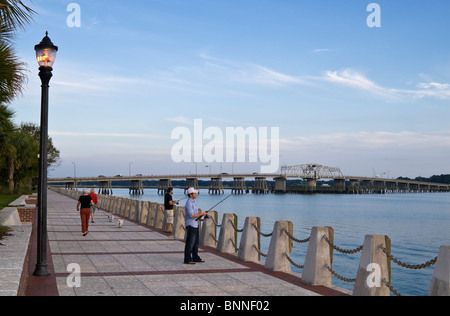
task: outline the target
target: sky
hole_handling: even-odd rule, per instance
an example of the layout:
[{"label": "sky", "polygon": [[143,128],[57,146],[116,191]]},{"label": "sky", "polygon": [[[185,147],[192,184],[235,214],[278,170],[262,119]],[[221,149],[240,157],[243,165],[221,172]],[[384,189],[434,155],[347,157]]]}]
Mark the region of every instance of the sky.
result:
[{"label": "sky", "polygon": [[[227,143],[227,127],[257,130],[258,141],[264,139],[259,132],[267,128],[271,140],[267,144],[278,167],[314,163],[340,168],[347,176],[424,177],[450,173],[450,43],[448,39],[450,2],[441,0],[374,0],[165,0],[127,1],[107,0],[74,1],[54,0],[26,1],[37,13],[32,23],[16,36],[17,53],[28,66],[28,83],[23,95],[11,103],[16,122],[40,122],[40,82],[34,48],[48,31],[51,39],[59,48],[50,85],[49,134],[61,154],[62,164],[50,171],[49,177],[77,177],[140,174],[146,175],[232,172],[259,173],[264,162],[260,151],[255,160],[222,159],[212,162],[205,159],[178,162],[173,156],[174,147],[192,142],[192,147],[183,147],[193,158],[198,146]],[[172,134],[181,128],[192,133],[177,138]],[[378,5],[375,11],[367,9],[372,2]],[[208,138],[208,130],[218,132]],[[252,146],[247,142],[247,153]]]}]

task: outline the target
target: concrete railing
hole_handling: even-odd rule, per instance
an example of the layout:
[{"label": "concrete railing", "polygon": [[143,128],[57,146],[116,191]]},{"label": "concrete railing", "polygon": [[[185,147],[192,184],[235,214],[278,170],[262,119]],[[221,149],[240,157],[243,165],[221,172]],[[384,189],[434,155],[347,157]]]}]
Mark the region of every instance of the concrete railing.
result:
[{"label": "concrete railing", "polygon": [[[346,282],[354,283],[353,296],[381,296],[400,295],[391,284],[391,264],[395,263],[404,268],[415,269],[421,269],[436,265],[429,292],[429,296],[450,296],[450,246],[442,246],[439,253],[438,257],[426,263],[414,266],[403,263],[391,254],[391,242],[388,236],[367,235],[362,246],[352,250],[344,250],[334,244],[334,230],[330,227],[313,227],[310,236],[303,240],[298,239],[293,236],[294,227],[292,223],[287,221],[279,221],[274,223],[273,231],[267,234],[261,233],[260,219],[256,217],[247,217],[243,229],[237,227],[237,214],[223,214],[222,223],[218,223],[218,213],[212,210],[200,226],[200,245],[214,247],[218,252],[237,254],[237,258],[242,261],[261,262],[261,256],[266,257],[264,265],[267,270],[286,272],[291,272],[291,265],[303,270],[301,277],[303,282],[316,286],[332,286],[332,280],[334,276]],[[110,213],[159,229],[165,227],[164,212],[164,205],[156,203],[134,200],[106,195],[99,195],[99,208]],[[343,277],[337,272],[333,270],[333,255],[334,251],[346,254],[356,254],[362,251],[355,279]],[[172,234],[175,238],[185,240],[185,234],[184,207],[175,207],[175,217]],[[293,250],[294,243],[308,244],[304,265],[296,264],[290,256]],[[57,192],[78,199],[80,192],[58,188],[51,188]],[[267,255],[261,251],[261,237],[270,237],[270,244]],[[217,239],[217,231],[220,227],[219,237]],[[241,232],[240,243],[238,236]]]}]

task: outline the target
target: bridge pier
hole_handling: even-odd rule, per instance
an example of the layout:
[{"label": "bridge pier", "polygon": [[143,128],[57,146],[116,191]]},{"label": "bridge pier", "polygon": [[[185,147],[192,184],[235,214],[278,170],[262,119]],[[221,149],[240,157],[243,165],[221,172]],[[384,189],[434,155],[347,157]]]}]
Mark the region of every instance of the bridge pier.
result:
[{"label": "bridge pier", "polygon": [[132,195],[143,195],[144,193],[143,185],[143,181],[141,180],[131,180],[130,183],[129,194]]},{"label": "bridge pier", "polygon": [[317,180],[316,179],[312,179],[310,178],[305,180],[307,180],[307,191],[311,193],[317,192],[316,191],[317,183]]},{"label": "bridge pier", "polygon": [[337,193],[338,192],[345,192],[346,188],[346,180],[344,179],[334,179],[334,185]]},{"label": "bridge pier", "polygon": [[164,195],[169,187],[172,187],[171,179],[160,179],[160,181],[158,187],[158,195]]},{"label": "bridge pier", "polygon": [[208,194],[224,194],[224,190],[222,178],[220,177],[218,178],[212,178],[211,180],[209,189]]},{"label": "bridge pier", "polygon": [[248,190],[245,183],[245,178],[243,177],[235,177],[233,182],[232,193],[237,194],[241,194],[248,193]]},{"label": "bridge pier", "polygon": [[65,187],[65,189],[70,190],[77,190],[76,183],[77,182],[66,182]]},{"label": "bridge pier", "polygon": [[350,191],[353,194],[358,194],[362,193],[361,190],[360,180],[356,179],[350,179],[349,193]]},{"label": "bridge pier", "polygon": [[287,179],[284,177],[276,177],[278,178],[274,178],[275,182],[275,186],[274,191],[276,193],[286,193],[287,191]]},{"label": "bridge pier", "polygon": [[112,195],[113,194],[111,182],[110,180],[106,181],[100,181],[100,185],[99,187],[98,194],[108,195]]},{"label": "bridge pier", "polygon": [[409,187],[410,191],[415,192],[413,193],[417,193],[419,190],[419,185],[417,184],[409,184]]},{"label": "bridge pier", "polygon": [[386,181],[386,189],[388,193],[397,193],[398,191],[398,182]]},{"label": "bridge pier", "polygon": [[409,184],[407,183],[399,182],[398,185],[399,190],[402,194],[403,193],[409,192]]},{"label": "bridge pier", "polygon": [[197,190],[199,190],[198,178],[188,178],[187,177],[186,182],[184,189],[184,194],[186,194],[187,190],[192,187]]},{"label": "bridge pier", "polygon": [[256,177],[252,192],[252,193],[257,194],[264,194],[269,193],[269,190],[266,177]]},{"label": "bridge pier", "polygon": [[376,180],[372,182],[374,187],[375,193],[384,194],[386,191],[386,184],[384,180]]}]

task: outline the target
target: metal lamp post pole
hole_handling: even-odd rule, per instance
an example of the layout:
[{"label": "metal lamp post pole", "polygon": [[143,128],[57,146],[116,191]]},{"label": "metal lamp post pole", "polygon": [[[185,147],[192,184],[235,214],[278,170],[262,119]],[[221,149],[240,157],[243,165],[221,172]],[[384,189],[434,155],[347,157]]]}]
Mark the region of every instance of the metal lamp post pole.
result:
[{"label": "metal lamp post pole", "polygon": [[40,66],[39,76],[42,84],[41,103],[40,141],[39,172],[38,194],[37,235],[37,261],[35,270],[33,276],[50,276],[47,261],[47,179],[48,157],[48,114],[49,92],[49,83],[52,76],[53,64],[55,60],[58,47],[52,44],[47,32],[41,43],[35,46],[37,60]]},{"label": "metal lamp post pole", "polygon": [[48,128],[48,107],[49,83],[52,76],[52,67],[39,67],[40,72],[39,75],[41,79],[42,85],[41,110],[41,117],[40,128],[41,132],[40,137],[40,148],[39,171],[38,196],[38,225],[37,230],[38,234],[37,255],[37,262],[34,274],[36,276],[46,276],[50,275],[47,262],[47,174]]}]

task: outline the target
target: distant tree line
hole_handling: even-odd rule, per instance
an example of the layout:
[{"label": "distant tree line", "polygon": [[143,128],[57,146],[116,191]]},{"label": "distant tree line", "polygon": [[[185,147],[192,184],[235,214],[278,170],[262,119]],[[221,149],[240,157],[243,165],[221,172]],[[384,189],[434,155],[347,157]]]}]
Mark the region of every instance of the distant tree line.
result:
[{"label": "distant tree line", "polygon": [[443,174],[439,175],[434,175],[428,178],[422,177],[417,177],[413,179],[405,177],[400,177],[397,179],[402,180],[406,180],[417,181],[435,183],[446,184],[450,184],[450,174]]}]

